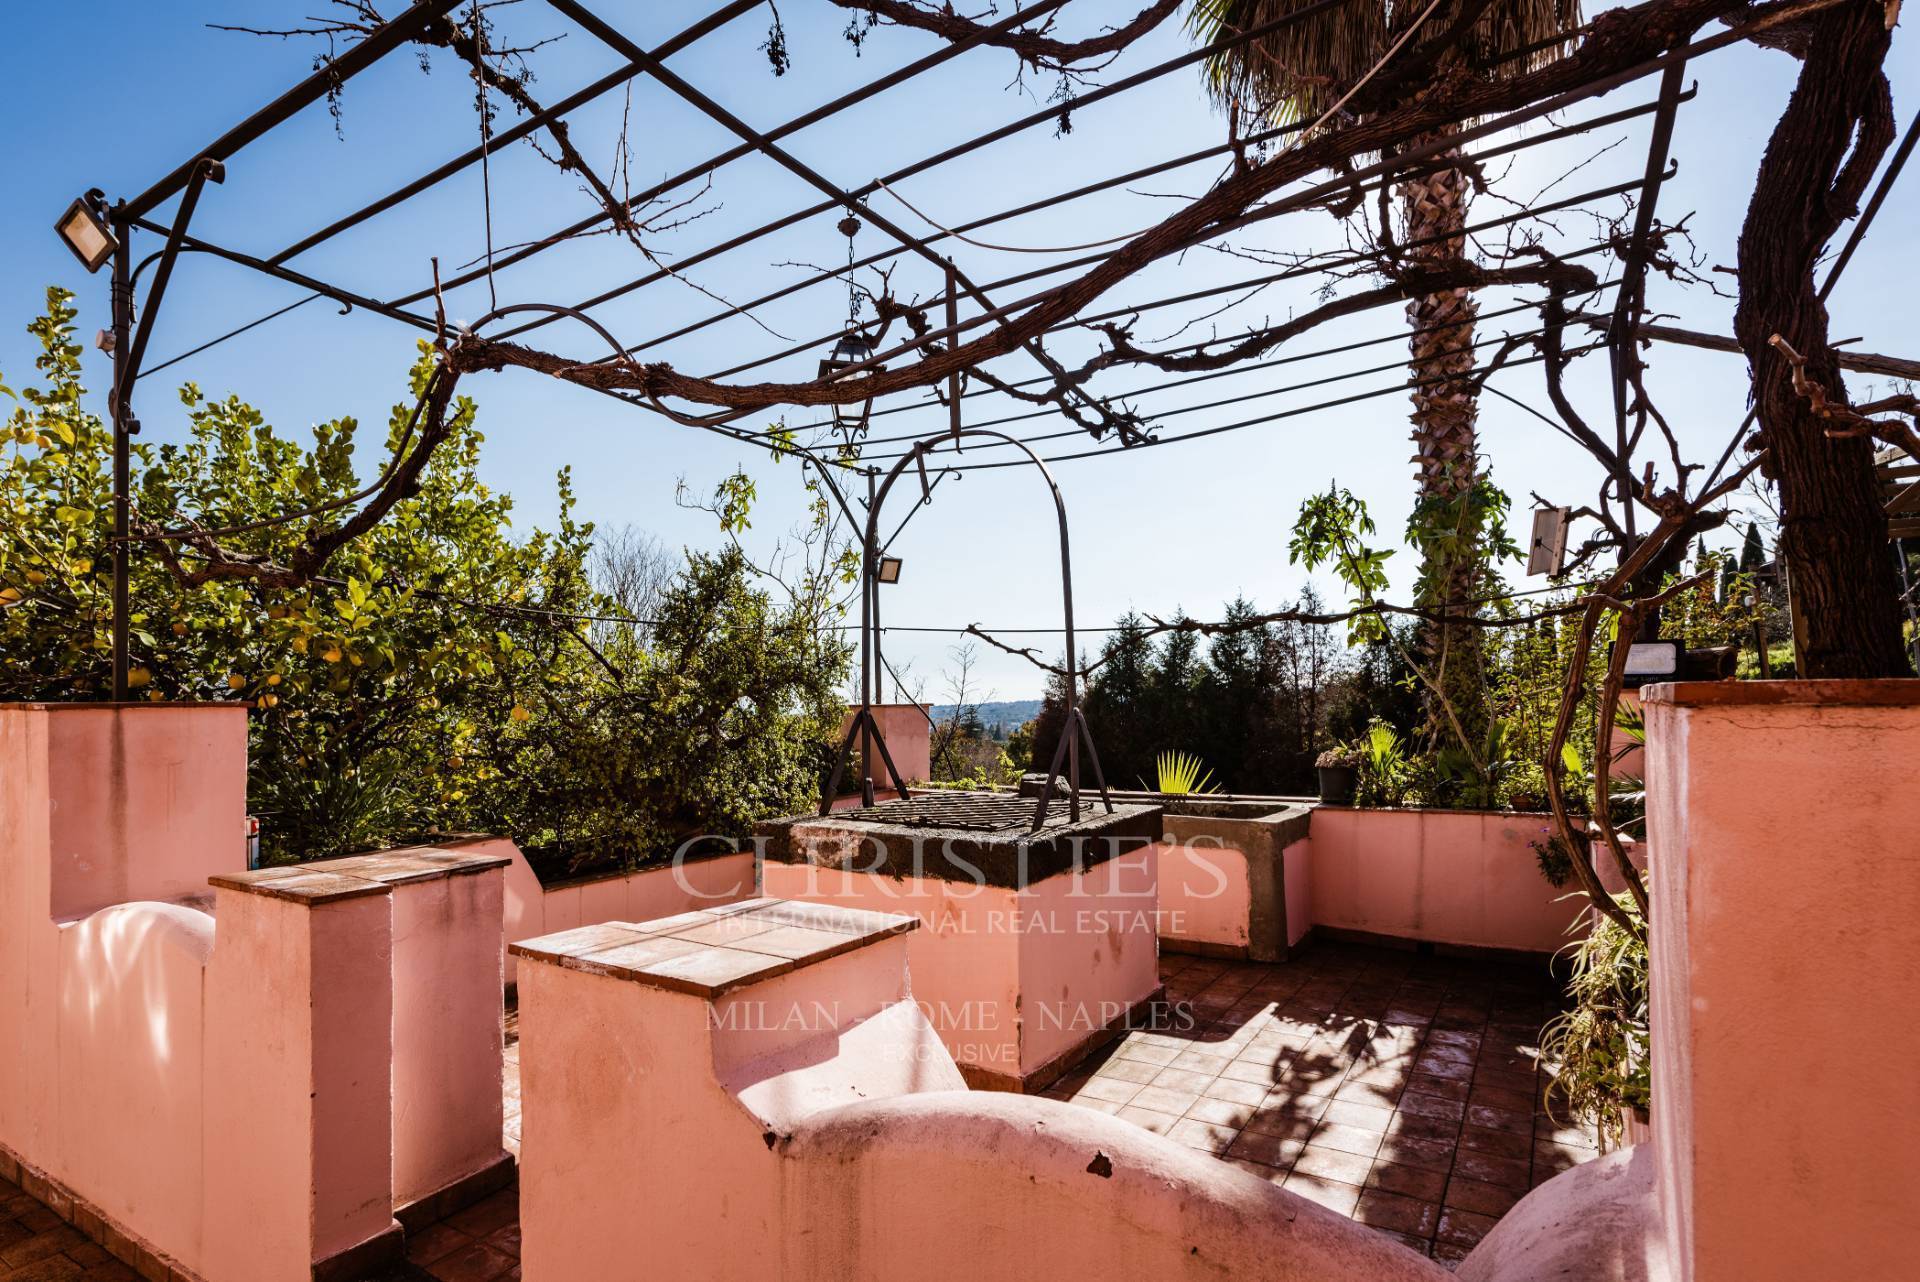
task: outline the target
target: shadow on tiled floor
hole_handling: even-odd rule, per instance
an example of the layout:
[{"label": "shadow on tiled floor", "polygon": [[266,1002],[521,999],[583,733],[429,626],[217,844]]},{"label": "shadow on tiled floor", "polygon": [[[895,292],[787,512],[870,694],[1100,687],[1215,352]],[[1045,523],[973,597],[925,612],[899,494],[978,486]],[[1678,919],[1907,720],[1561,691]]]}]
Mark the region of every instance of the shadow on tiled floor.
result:
[{"label": "shadow on tiled floor", "polygon": [[1325,944],[1284,965],[1240,963],[1168,955],[1161,960],[1169,1007],[1153,1028],[1127,1034],[1046,1094],[1107,1112],[1214,1155],[1388,1234],[1443,1262],[1456,1263],[1527,1190],[1594,1154],[1592,1135],[1556,1123],[1538,1110],[1544,1081],[1533,1052],[1559,992],[1546,968],[1444,958],[1396,950]]}]

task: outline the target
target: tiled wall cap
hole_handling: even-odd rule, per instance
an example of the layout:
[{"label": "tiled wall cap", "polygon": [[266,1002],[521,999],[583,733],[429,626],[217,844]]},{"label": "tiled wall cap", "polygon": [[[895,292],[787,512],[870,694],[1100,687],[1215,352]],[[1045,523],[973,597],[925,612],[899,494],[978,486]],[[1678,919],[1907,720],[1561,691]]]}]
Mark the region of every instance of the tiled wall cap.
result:
[{"label": "tiled wall cap", "polygon": [[509,857],[418,847],[308,863],[282,866],[212,877],[209,884],[219,888],[315,904],[364,895],[388,893],[391,886],[488,871],[509,866]]},{"label": "tiled wall cap", "polygon": [[326,861],[306,866],[393,885],[480,872],[490,869],[508,867],[513,861],[506,855],[489,855],[436,847],[414,847],[401,850],[374,853]]},{"label": "tiled wall cap", "polygon": [[915,929],[919,923],[912,917],[793,901],[762,898],[640,923],[611,923],[583,927],[510,945],[515,956],[571,969],[711,998]]},{"label": "tiled wall cap", "polygon": [[294,866],[218,875],[209,878],[209,884],[219,889],[315,905],[358,897],[391,894],[390,885],[364,878],[313,870],[310,866]]}]

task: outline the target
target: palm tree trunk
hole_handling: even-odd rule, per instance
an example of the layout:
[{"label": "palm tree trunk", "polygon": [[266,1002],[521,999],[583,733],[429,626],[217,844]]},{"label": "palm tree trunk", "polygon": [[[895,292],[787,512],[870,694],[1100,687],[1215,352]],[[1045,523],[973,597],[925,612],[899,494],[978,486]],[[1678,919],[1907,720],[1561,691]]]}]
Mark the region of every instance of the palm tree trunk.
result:
[{"label": "palm tree trunk", "polygon": [[[1477,390],[1473,383],[1476,303],[1469,289],[1457,289],[1411,299],[1406,310],[1411,325],[1412,431],[1418,497],[1427,513],[1466,513],[1466,497],[1478,477]],[[1452,260],[1463,254],[1469,187],[1465,173],[1449,167],[1406,181],[1401,190],[1408,258],[1415,262]],[[1487,722],[1484,649],[1478,628],[1427,623],[1421,626],[1418,651],[1439,677],[1438,683],[1468,735],[1483,738]],[[1416,538],[1422,558],[1423,606],[1461,609],[1479,594],[1486,568],[1475,538],[1464,551],[1449,551],[1443,539]],[[1431,736],[1442,743],[1449,735],[1438,692],[1423,693]],[[1417,148],[1458,133],[1451,126],[1409,144]]]}]

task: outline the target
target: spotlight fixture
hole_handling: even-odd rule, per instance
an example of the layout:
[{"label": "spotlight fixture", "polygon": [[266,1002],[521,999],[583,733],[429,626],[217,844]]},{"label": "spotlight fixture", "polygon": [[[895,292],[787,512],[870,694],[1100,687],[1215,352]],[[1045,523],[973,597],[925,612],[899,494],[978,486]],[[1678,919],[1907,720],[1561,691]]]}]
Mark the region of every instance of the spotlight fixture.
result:
[{"label": "spotlight fixture", "polygon": [[56,222],[55,229],[62,240],[90,273],[95,272],[109,259],[118,247],[118,240],[97,208],[98,192],[91,192],[86,196],[76,199]]},{"label": "spotlight fixture", "polygon": [[1623,685],[1632,688],[1659,681],[1675,679],[1679,673],[1681,658],[1680,644],[1672,639],[1646,642],[1630,642],[1623,673]]},{"label": "spotlight fixture", "polygon": [[898,582],[902,566],[902,559],[897,557],[884,555],[879,560],[876,575],[878,583],[893,584]]}]

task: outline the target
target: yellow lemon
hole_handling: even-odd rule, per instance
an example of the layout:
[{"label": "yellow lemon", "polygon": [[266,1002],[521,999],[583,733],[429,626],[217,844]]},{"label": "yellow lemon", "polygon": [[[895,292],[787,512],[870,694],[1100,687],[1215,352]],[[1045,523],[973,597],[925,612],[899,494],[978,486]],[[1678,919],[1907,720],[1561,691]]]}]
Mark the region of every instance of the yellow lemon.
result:
[{"label": "yellow lemon", "polygon": [[245,678],[241,675],[237,674],[230,674],[227,680],[228,687],[232,690],[240,690],[244,688],[247,683]]},{"label": "yellow lemon", "polygon": [[530,712],[523,706],[517,704],[512,707],[509,715],[512,720],[518,722],[526,722],[530,717]]},{"label": "yellow lemon", "polygon": [[275,686],[281,683],[282,679],[282,675],[277,673],[270,673],[266,678],[266,684],[270,686]]},{"label": "yellow lemon", "polygon": [[127,675],[128,684],[131,689],[138,689],[148,686],[153,678],[149,669],[143,666],[131,668]]}]

